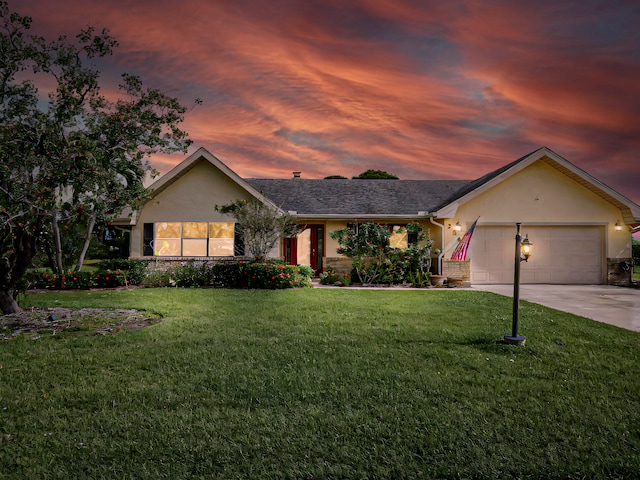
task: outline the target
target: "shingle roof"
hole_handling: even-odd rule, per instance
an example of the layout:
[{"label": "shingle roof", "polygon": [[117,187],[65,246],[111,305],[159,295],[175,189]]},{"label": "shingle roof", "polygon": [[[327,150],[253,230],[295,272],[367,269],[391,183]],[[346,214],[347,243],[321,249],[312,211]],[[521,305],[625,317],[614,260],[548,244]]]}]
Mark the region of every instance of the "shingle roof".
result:
[{"label": "shingle roof", "polygon": [[307,180],[298,178],[288,179],[243,179],[249,184],[284,210],[297,212],[298,215],[365,215],[401,215],[414,216],[421,212],[431,213],[457,200],[507,171],[545,147],[540,148],[474,180],[435,180],[339,179]]},{"label": "shingle roof", "polygon": [[475,180],[471,181],[466,181],[466,184],[448,198],[444,199],[442,203],[437,206],[436,210],[441,208],[451,203],[478,188],[515,166],[539,150],[539,149],[535,151],[519,158],[510,163],[490,172]]},{"label": "shingle roof", "polygon": [[337,179],[313,180],[294,178],[292,179],[244,179],[253,187],[286,211],[295,211],[299,215],[352,215],[356,217],[360,215],[400,215],[415,216],[420,212],[431,212],[462,188],[469,184],[470,180],[389,180]]}]

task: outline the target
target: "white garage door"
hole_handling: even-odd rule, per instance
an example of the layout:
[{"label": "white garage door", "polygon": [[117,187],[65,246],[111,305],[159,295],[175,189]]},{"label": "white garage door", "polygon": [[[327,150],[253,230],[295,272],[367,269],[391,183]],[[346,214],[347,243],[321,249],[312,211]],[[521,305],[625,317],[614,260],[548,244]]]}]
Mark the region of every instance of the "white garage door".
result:
[{"label": "white garage door", "polygon": [[[521,262],[521,283],[568,284],[604,284],[604,267],[605,263],[604,242],[604,227],[586,226],[529,226],[523,225],[521,231],[523,238],[527,233],[534,246],[533,255],[528,262]],[[472,238],[467,258],[471,259],[471,284],[496,284],[513,283],[514,275],[516,225],[511,227],[495,226],[478,226]]]}]

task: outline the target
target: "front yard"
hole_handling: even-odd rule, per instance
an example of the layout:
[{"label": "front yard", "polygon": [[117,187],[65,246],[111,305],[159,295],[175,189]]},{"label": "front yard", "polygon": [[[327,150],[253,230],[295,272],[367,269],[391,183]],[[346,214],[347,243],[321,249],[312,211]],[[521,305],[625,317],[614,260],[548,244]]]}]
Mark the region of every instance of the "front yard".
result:
[{"label": "front yard", "polygon": [[528,337],[526,348],[503,345],[500,340],[511,328],[511,299],[487,293],[468,291],[378,291],[337,289],[263,290],[183,289],[172,288],[30,294],[21,303],[26,307],[116,308],[146,310],[149,317],[162,316],[162,321],[136,331],[116,330],[102,336],[84,328],[22,334],[0,341],[0,468],[3,478],[220,478],[224,479],[271,478],[636,478],[640,473],[640,334],[522,302],[520,332]]}]

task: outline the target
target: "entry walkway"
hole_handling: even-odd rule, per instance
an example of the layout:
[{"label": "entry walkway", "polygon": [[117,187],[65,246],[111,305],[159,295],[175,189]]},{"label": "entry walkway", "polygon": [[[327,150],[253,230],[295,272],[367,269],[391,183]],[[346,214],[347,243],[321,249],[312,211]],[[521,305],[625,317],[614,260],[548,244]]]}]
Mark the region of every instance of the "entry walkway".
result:
[{"label": "entry walkway", "polygon": [[[640,289],[599,285],[520,285],[520,299],[606,323],[630,330],[640,332]],[[473,285],[473,289],[488,291],[498,294],[513,297],[513,285]]]}]

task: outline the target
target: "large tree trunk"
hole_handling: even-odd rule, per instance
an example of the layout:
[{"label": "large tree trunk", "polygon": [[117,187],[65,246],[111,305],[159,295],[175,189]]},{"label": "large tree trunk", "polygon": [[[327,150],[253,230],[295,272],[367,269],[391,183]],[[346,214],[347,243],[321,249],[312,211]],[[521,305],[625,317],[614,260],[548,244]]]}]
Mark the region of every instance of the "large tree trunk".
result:
[{"label": "large tree trunk", "polygon": [[89,224],[87,227],[84,244],[79,256],[77,264],[74,271],[80,271],[85,257],[89,247],[94,227],[96,222],[97,216],[97,212],[95,209],[90,217]]},{"label": "large tree trunk", "polygon": [[8,314],[21,312],[22,310],[17,303],[13,296],[11,292],[0,290],[0,309],[3,314]]},{"label": "large tree trunk", "polygon": [[25,274],[36,252],[36,238],[21,228],[14,229],[14,236],[12,244],[12,251],[7,255],[0,259],[0,308],[4,314],[15,313],[22,311],[21,310],[14,298],[16,287]]}]

